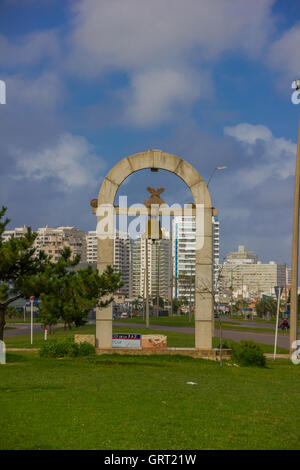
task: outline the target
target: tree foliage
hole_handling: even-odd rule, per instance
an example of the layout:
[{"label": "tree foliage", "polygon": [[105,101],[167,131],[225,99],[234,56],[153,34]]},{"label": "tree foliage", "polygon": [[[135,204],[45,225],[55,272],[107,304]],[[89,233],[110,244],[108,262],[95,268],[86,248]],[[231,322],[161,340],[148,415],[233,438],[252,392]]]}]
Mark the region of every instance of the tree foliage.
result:
[{"label": "tree foliage", "polygon": [[256,307],[256,311],[259,316],[262,317],[266,318],[271,317],[276,314],[277,308],[277,304],[276,300],[270,297],[263,297],[257,302]]},{"label": "tree foliage", "polygon": [[35,276],[44,271],[50,259],[41,251],[38,255],[33,245],[36,235],[29,227],[25,236],[17,238],[13,237],[4,242],[2,235],[10,219],[4,218],[7,208],[3,206],[0,212],[0,340],[3,340],[3,336],[5,323],[5,317],[9,304],[21,297],[27,298],[38,294],[36,286],[32,280]]},{"label": "tree foliage", "polygon": [[113,300],[112,293],[117,291],[123,284],[120,279],[120,273],[115,273],[110,265],[101,275],[89,265],[85,268],[75,269],[79,261],[79,256],[72,260],[70,248],[66,247],[62,252],[60,258],[57,263],[49,263],[46,269],[40,277],[38,281],[40,285],[41,296],[40,319],[46,325],[51,326],[62,320],[70,329],[72,325],[79,326],[86,322],[89,311],[95,306],[106,306]]},{"label": "tree foliage", "polygon": [[79,269],[75,268],[81,259],[79,255],[72,260],[70,248],[64,248],[57,263],[53,263],[43,251],[37,253],[34,243],[37,234],[32,232],[30,227],[24,236],[16,238],[12,236],[9,240],[3,241],[3,233],[10,220],[4,218],[7,208],[3,206],[0,212],[0,340],[3,340],[5,318],[9,304],[21,297],[27,298],[31,296],[40,297],[41,301],[40,313],[42,322],[46,325],[52,325],[61,320],[70,327],[74,323],[77,327],[84,322],[90,309],[96,305],[107,306],[112,300],[112,293],[118,290],[123,284],[120,280],[120,273],[115,273],[110,265],[101,275],[89,265],[86,269]]}]

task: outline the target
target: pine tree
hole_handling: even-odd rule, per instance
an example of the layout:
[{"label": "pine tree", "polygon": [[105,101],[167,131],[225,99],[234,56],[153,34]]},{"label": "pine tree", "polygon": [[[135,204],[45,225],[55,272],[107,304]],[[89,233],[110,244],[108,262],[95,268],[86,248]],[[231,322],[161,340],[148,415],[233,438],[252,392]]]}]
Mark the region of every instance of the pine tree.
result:
[{"label": "pine tree", "polygon": [[10,219],[4,218],[7,208],[3,206],[0,212],[0,340],[3,340],[6,313],[8,307],[12,302],[21,297],[29,298],[28,297],[38,295],[38,291],[37,286],[34,280],[37,275],[43,272],[49,262],[49,258],[42,251],[38,254],[33,246],[36,235],[29,227],[25,236],[16,238],[12,237],[7,241],[3,241],[3,233]]},{"label": "pine tree", "polygon": [[2,235],[10,219],[4,219],[7,208],[3,206],[0,212],[0,340],[3,340],[6,314],[9,304],[21,297],[27,298],[31,296],[40,297],[41,301],[40,312],[40,318],[44,325],[51,326],[62,320],[70,329],[74,323],[77,327],[84,323],[91,308],[97,305],[106,307],[113,299],[112,294],[122,287],[121,273],[115,273],[112,267],[108,266],[101,275],[89,265],[87,268],[78,269],[77,266],[80,260],[80,254],[72,260],[70,248],[66,247],[62,252],[58,261],[54,264],[42,250],[38,253],[33,245],[37,234],[32,232],[30,227],[24,237],[13,237],[4,242]]}]

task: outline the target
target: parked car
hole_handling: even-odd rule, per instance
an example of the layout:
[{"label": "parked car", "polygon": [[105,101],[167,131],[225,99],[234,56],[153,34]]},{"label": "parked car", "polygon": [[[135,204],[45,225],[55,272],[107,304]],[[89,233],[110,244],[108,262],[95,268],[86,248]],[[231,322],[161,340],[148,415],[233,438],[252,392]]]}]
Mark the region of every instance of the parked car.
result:
[{"label": "parked car", "polygon": [[125,319],[128,318],[128,314],[126,312],[122,312],[124,313],[121,313],[120,317],[121,319]]}]

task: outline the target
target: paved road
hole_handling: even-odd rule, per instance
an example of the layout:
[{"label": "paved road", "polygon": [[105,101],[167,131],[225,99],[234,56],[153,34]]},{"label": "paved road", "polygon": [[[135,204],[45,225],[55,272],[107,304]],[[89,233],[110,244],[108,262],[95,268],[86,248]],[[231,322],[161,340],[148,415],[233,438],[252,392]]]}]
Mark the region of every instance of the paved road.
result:
[{"label": "paved road", "polygon": [[[222,330],[223,338],[231,339],[237,341],[245,339],[248,340],[252,340],[259,343],[268,344],[274,344],[274,334],[272,333],[255,332],[230,330]],[[10,337],[19,335],[30,334],[30,324],[15,323],[17,324],[9,324],[6,326],[11,326],[16,329],[5,331],[5,337]],[[151,330],[161,330],[185,333],[194,334],[194,327],[172,326],[150,325]],[[289,334],[278,334],[278,346],[289,349]],[[126,324],[118,322],[114,322],[114,326],[128,326],[128,328],[145,328],[145,324],[133,323],[128,323]],[[35,323],[33,326],[34,332],[41,332],[41,324]],[[219,336],[219,329],[215,327],[215,336]],[[60,323],[53,328],[58,328],[64,326]],[[248,326],[249,326],[249,322],[243,322]],[[262,326],[258,322],[256,325]],[[89,323],[96,323],[94,321]],[[255,325],[251,323],[250,325]]]},{"label": "paved road", "polygon": [[[30,323],[9,323],[5,326],[9,327],[13,327],[15,329],[9,330],[5,330],[4,333],[4,338],[27,334],[30,335]],[[43,331],[42,327],[40,323],[34,323],[33,326],[33,331],[34,333],[41,332]],[[59,328],[63,326],[62,324],[54,325],[54,329]]]},{"label": "paved road", "polygon": [[[259,333],[246,331],[226,330],[222,329],[222,334],[223,338],[231,339],[237,341],[244,340],[251,340],[259,343],[266,344],[274,344],[274,334],[270,333]],[[150,328],[153,330],[169,331],[194,334],[194,328],[192,327],[167,326],[155,325],[150,325]],[[289,335],[279,334],[277,343],[279,347],[289,349]],[[132,327],[137,328],[145,328],[145,324],[131,323],[127,323],[128,328]],[[124,323],[114,322],[114,326],[125,326]],[[214,336],[219,336],[219,329],[215,328]]]},{"label": "paved road", "polygon": [[[263,328],[270,329],[275,329],[275,324],[273,323],[264,323],[252,321],[234,320],[229,318],[223,317],[220,319],[225,322],[231,323],[235,324],[232,326],[238,326],[251,327],[260,328],[265,329]],[[216,322],[219,320],[215,320]]]}]

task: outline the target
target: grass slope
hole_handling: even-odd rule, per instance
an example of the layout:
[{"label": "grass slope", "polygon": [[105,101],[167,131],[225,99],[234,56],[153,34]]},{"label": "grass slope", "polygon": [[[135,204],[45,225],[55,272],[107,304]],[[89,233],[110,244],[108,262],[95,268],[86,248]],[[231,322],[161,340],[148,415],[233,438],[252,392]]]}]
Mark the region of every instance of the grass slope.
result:
[{"label": "grass slope", "polygon": [[[170,449],[300,449],[300,420],[299,390],[300,368],[287,361],[278,361],[274,364],[270,361],[267,369],[241,368],[225,365],[221,369],[218,363],[192,358],[160,356],[138,357],[113,355],[73,359],[43,359],[33,352],[19,353],[8,353],[8,364],[0,367],[0,406],[1,412],[0,449],[148,449],[153,450]],[[197,382],[196,386],[186,385],[188,381]]]}]

